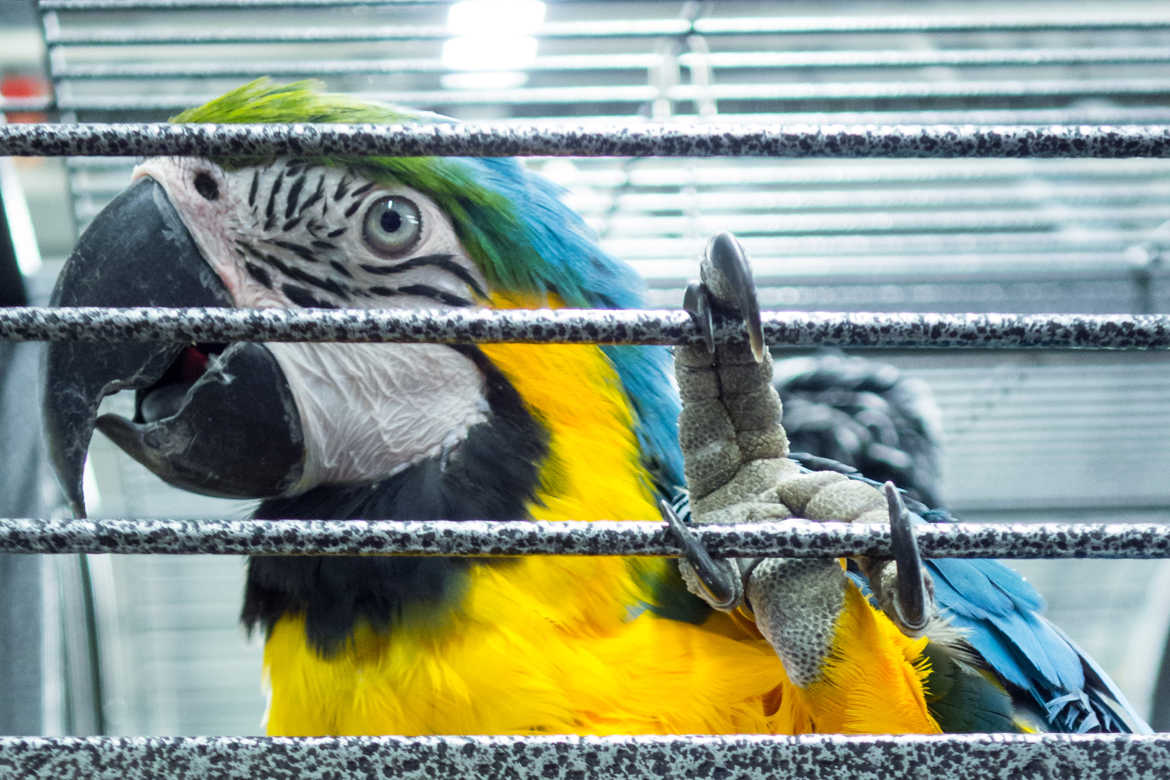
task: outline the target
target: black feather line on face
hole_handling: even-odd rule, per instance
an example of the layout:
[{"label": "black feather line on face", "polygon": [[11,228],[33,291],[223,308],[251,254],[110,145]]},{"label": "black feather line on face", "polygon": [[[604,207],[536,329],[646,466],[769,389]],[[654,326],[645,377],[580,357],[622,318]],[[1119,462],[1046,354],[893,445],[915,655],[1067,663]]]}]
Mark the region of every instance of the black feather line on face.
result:
[{"label": "black feather line on face", "polygon": [[282,187],[285,172],[281,171],[277,176],[268,198],[265,209],[266,218],[264,228],[265,232],[270,231],[275,224],[275,202],[278,194]]},{"label": "black feather line on face", "polygon": [[236,243],[252,257],[279,271],[290,279],[322,290],[333,294],[344,299],[348,297],[351,292],[333,280],[320,278],[285,263],[278,258],[259,251],[242,241]]},{"label": "black feather line on face", "polygon": [[245,269],[252,278],[266,288],[273,289],[273,285],[271,275],[263,268],[249,261],[245,261]]},{"label": "black feather line on face", "polygon": [[428,266],[437,267],[457,277],[472,289],[480,297],[486,299],[488,295],[482,286],[469,270],[455,261],[453,255],[447,254],[434,254],[430,255],[420,255],[392,265],[380,265],[362,264],[362,269],[374,275],[389,275],[405,272],[419,267]]},{"label": "black feather line on face", "polygon": [[286,220],[291,218],[298,205],[299,198],[308,174],[301,173],[293,182],[289,189],[286,201],[286,205],[284,217]]},{"label": "black feather line on face", "polygon": [[396,290],[400,294],[429,298],[450,306],[473,306],[473,301],[428,285],[415,284],[401,287]]},{"label": "black feather line on face", "polygon": [[308,197],[301,206],[299,216],[304,214],[310,208],[324,197],[324,184],[325,174],[322,173],[319,178],[317,186],[313,194]]},{"label": "black feather line on face", "polygon": [[292,242],[279,239],[264,239],[266,242],[291,252],[307,262],[315,264],[319,262],[319,258],[308,247]]},{"label": "black feather line on face", "polygon": [[250,187],[248,202],[250,207],[254,208],[259,182],[259,168],[253,170],[253,175]]},{"label": "black feather line on face", "polygon": [[314,296],[307,290],[303,288],[289,283],[286,283],[281,286],[282,293],[291,301],[300,306],[311,308],[327,308],[332,309],[337,308],[334,304],[324,301]]},{"label": "black feather line on face", "polygon": [[[485,377],[485,393],[492,417],[470,429],[465,440],[443,456],[429,458],[396,475],[369,486],[321,486],[294,498],[270,499],[262,503],[255,516],[259,519],[390,519],[399,520],[468,519],[513,520],[525,517],[539,485],[541,465],[548,454],[548,433],[527,410],[518,393],[480,351],[471,345],[453,347],[474,361]],[[308,643],[325,658],[343,648],[358,623],[365,622],[381,632],[392,633],[405,615],[424,614],[436,619],[458,603],[470,566],[509,565],[507,560],[428,557],[352,557],[268,556],[250,558],[241,620],[249,631],[261,626],[267,634],[284,615],[304,615]]]}]

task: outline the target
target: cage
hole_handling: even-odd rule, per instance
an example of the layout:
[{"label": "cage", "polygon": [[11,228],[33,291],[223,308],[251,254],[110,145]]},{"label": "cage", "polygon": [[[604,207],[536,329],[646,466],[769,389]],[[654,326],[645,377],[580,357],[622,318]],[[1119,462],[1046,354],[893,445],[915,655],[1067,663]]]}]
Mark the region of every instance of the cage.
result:
[{"label": "cage", "polygon": [[[1030,128],[1045,132],[1116,125],[1153,133],[1170,123],[1170,14],[1160,2],[872,3],[656,2],[395,2],[391,0],[40,0],[37,13],[50,95],[3,98],[0,109],[65,122],[156,122],[253,78],[321,79],[332,89],[501,126],[604,129],[645,123],[690,128],[768,126],[800,133],[827,127]],[[1170,308],[1164,253],[1170,238],[1170,160],[1146,157],[972,155],[903,160],[867,153],[856,157],[534,157],[530,164],[561,185],[611,253],[630,262],[648,281],[652,306],[676,309],[706,238],[721,229],[736,232],[752,257],[765,307],[793,311],[1073,314],[1162,314]],[[1170,364],[1164,352],[927,349],[860,350],[931,388],[941,418],[942,494],[953,513],[969,521],[1163,522],[1168,502]],[[236,626],[244,566],[237,557],[91,556],[81,571],[69,559],[53,560],[53,582],[67,597],[46,619],[57,624],[57,669],[81,667],[102,680],[100,694],[59,698],[50,732],[168,735],[260,734],[260,648]],[[1170,725],[1170,699],[1160,678],[1170,620],[1170,567],[1163,561],[1017,561],[1049,601],[1049,615],[1108,670],[1157,729]],[[133,159],[79,156],[29,163],[22,170],[45,262],[29,281],[43,301],[74,237],[126,182]],[[249,506],[180,494],[97,438],[89,461],[94,514],[113,517],[245,517]],[[92,590],[93,669],[75,618],[84,578]],[[808,350],[779,350],[778,357],[807,356]]]}]

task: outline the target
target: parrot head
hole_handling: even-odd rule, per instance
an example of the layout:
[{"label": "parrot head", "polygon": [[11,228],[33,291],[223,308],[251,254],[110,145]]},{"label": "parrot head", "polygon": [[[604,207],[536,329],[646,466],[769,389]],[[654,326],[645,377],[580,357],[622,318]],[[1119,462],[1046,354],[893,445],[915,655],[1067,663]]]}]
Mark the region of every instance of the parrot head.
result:
[{"label": "parrot head", "polygon": [[[640,304],[639,282],[631,270],[602,251],[584,222],[561,202],[558,189],[509,158],[300,157],[236,158],[155,157],[136,166],[130,186],[107,206],[85,231],[58,280],[52,303],[61,306],[290,308],[631,307]],[[300,495],[320,485],[357,485],[382,479],[450,450],[493,413],[492,389],[501,378],[479,349],[437,344],[208,343],[59,342],[50,345],[44,371],[44,422],[51,461],[75,513],[84,515],[81,473],[94,427],[161,478],[183,489],[224,497],[269,498]],[[172,121],[222,123],[315,122],[438,123],[452,120],[321,92],[311,81],[279,86],[261,79],[178,116]],[[638,447],[664,484],[680,481],[665,350],[644,348],[600,347],[629,401]],[[121,390],[136,391],[133,417],[97,413],[102,398]]]}]

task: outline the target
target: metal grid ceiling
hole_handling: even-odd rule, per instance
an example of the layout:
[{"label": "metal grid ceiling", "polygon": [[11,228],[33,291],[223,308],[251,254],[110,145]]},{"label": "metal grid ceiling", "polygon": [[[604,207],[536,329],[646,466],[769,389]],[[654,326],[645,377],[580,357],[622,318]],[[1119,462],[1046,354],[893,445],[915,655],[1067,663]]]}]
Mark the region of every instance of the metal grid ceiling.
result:
[{"label": "metal grid ceiling", "polygon": [[[584,124],[642,119],[687,122],[1042,124],[1170,123],[1170,9],[1163,3],[1055,3],[837,3],[828,17],[823,3],[549,2],[536,58],[519,87],[454,88],[440,54],[448,35],[444,3],[43,0],[45,33],[60,118],[72,121],[158,120],[256,76],[323,78],[330,87],[470,119]],[[765,305],[791,309],[972,312],[1162,312],[1170,310],[1162,249],[1170,238],[1170,160],[753,160],[557,159],[532,163],[571,190],[569,199],[601,234],[607,249],[633,263],[652,285],[651,304],[676,307],[704,240],[717,230],[735,230],[752,255]],[[881,355],[933,387],[943,416],[947,500],[966,519],[1159,520],[1170,503],[1166,425],[1170,420],[1170,366],[1163,354],[925,352]],[[238,559],[97,559],[112,733],[194,734],[259,732],[258,646],[246,646],[234,622],[243,571]],[[1164,562],[1059,561],[1022,566],[1048,596],[1054,618],[1106,665],[1140,708],[1147,704],[1166,632],[1170,571]],[[91,456],[104,516],[245,514],[247,507],[171,491],[100,439]],[[81,226],[126,182],[130,161],[76,157],[67,162],[74,215]]]}]

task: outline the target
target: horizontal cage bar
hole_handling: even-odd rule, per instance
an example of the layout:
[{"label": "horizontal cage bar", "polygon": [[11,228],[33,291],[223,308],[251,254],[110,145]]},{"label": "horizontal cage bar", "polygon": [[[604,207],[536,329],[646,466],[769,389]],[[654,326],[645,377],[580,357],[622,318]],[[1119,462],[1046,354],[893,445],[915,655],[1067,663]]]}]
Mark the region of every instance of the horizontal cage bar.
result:
[{"label": "horizontal cage bar", "polygon": [[[222,341],[341,341],[352,342],[684,344],[702,341],[687,312],[679,310],[618,310],[596,309],[525,310],[466,309],[440,310],[366,309],[138,309],[12,307],[0,309],[0,340],[217,342]],[[773,346],[829,346],[1108,349],[1170,349],[1170,315],[1062,315],[781,312],[762,312],[765,339]],[[743,327],[721,326],[715,333],[718,340],[745,339]]]},{"label": "horizontal cage bar", "polygon": [[1165,778],[1170,771],[1170,735],[1080,735],[956,734],[881,736],[801,735],[583,737],[571,736],[479,736],[283,738],[245,737],[0,737],[0,769],[7,768],[16,776],[64,777],[69,776],[134,780],[165,776],[238,778],[365,777],[430,778],[438,777],[659,778],[666,776],[767,778],[942,777],[986,778],[1015,777],[1092,777]]},{"label": "horizontal cage bar", "polygon": [[[422,521],[231,520],[213,519],[175,520],[128,519],[46,520],[0,518],[0,551],[26,553],[91,553],[261,555],[296,554],[393,554],[435,556],[602,555],[677,556],[682,550],[663,522]],[[927,557],[1000,558],[1170,558],[1170,524],[1006,523],[921,523],[914,527],[921,553]],[[786,521],[717,526],[691,525],[695,537],[715,556],[842,557],[856,555],[891,557],[890,533],[886,524]]]},{"label": "horizontal cage bar", "polygon": [[924,158],[947,157],[1072,157],[1077,158],[1170,157],[1170,126],[981,127],[965,126],[814,126],[760,127],[647,124],[601,129],[450,124],[415,125],[335,124],[83,124],[0,124],[0,155],[87,155],[110,156],[177,154],[186,155],[256,156],[285,153],[298,155],[597,156],[672,156],[865,157]]}]

